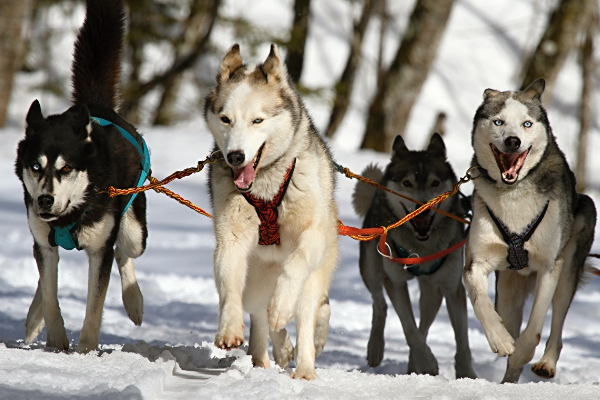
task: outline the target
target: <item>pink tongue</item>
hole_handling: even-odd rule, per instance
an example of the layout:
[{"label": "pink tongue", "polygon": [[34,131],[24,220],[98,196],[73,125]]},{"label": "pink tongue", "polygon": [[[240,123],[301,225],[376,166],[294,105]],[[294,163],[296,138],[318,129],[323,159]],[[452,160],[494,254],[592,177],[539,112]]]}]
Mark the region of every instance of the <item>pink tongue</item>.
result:
[{"label": "pink tongue", "polygon": [[253,181],[255,177],[255,171],[252,163],[248,163],[245,167],[241,168],[234,168],[233,172],[233,176],[234,182],[236,186],[242,189],[248,188]]}]

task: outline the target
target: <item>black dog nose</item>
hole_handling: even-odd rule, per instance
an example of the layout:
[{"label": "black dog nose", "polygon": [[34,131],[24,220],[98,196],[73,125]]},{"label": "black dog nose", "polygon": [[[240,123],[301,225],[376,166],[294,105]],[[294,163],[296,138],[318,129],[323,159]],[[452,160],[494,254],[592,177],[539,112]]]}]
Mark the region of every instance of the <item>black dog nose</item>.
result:
[{"label": "black dog nose", "polygon": [[506,137],[505,144],[509,151],[515,151],[520,147],[521,143],[520,139],[517,137],[512,136],[507,138]]},{"label": "black dog nose", "polygon": [[227,161],[228,161],[230,165],[235,167],[239,166],[244,162],[245,158],[244,152],[242,151],[232,151],[227,154]]},{"label": "black dog nose", "polygon": [[40,195],[37,200],[40,207],[40,208],[45,209],[50,209],[52,206],[54,202],[54,198],[52,196],[48,195]]}]

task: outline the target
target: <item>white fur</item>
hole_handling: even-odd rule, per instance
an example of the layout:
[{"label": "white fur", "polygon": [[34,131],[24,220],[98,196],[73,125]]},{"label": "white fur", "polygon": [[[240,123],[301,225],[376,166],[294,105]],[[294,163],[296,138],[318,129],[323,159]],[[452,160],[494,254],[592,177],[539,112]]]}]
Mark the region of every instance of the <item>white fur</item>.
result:
[{"label": "white fur", "polygon": [[[327,333],[329,306],[326,302],[331,278],[337,262],[337,214],[333,196],[332,164],[326,149],[311,135],[308,117],[303,110],[300,125],[295,135],[290,111],[279,108],[276,114],[270,110],[282,104],[281,89],[294,98],[298,95],[286,85],[285,68],[281,65],[275,48],[268,61],[275,65],[268,73],[274,84],[253,86],[248,80],[225,89],[229,95],[223,102],[223,109],[217,116],[208,108],[207,121],[219,148],[225,156],[230,151],[245,151],[246,163],[251,162],[261,145],[265,146],[251,191],[253,195],[269,200],[276,194],[293,159],[297,160],[293,176],[279,210],[281,245],[258,246],[258,218],[254,209],[241,195],[232,181],[230,168],[220,164],[211,169],[211,191],[213,196],[215,233],[217,241],[214,257],[215,279],[219,296],[219,326],[214,343],[221,348],[239,347],[244,341],[243,310],[250,312],[251,324],[248,352],[256,366],[269,367],[267,348],[269,337],[273,340],[275,360],[285,368],[293,356],[293,349],[285,327],[295,317],[297,343],[295,354],[297,368],[292,377],[313,380],[316,376],[314,364],[315,356],[322,350]],[[236,58],[233,50],[225,59],[222,70],[227,71],[227,60]],[[230,123],[222,123],[221,116],[229,117]],[[252,123],[257,118],[263,119],[262,123]]]}]

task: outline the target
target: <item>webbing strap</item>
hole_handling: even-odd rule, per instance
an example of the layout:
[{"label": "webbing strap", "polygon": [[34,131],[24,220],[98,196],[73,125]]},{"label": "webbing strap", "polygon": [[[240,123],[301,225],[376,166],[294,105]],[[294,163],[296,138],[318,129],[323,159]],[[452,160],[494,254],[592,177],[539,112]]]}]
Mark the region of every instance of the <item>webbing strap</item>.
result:
[{"label": "webbing strap", "polygon": [[[114,125],[118,129],[125,139],[129,141],[136,149],[142,157],[141,165],[143,166],[136,187],[141,187],[149,174],[151,165],[150,161],[149,152],[145,140],[141,137],[143,148],[132,135],[120,126],[112,122],[99,117],[91,117],[92,121],[102,126]],[[122,213],[124,215],[137,195],[137,193],[133,193]]]}]

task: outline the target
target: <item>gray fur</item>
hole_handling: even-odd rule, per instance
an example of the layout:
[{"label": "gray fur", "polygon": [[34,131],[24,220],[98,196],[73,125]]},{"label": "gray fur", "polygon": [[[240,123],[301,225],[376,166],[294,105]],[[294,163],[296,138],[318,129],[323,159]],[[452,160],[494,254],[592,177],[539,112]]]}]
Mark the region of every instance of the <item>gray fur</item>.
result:
[{"label": "gray fur", "polygon": [[[585,260],[593,241],[596,216],[595,206],[589,197],[575,192],[575,178],[557,144],[541,101],[545,81],[540,79],[521,92],[499,92],[489,89],[485,91],[483,103],[476,112],[473,124],[472,141],[475,151],[472,165],[479,165],[484,178],[475,181],[473,200],[473,220],[467,244],[464,278],[476,315],[482,324],[492,350],[502,356],[510,356],[503,382],[517,382],[525,364],[531,360],[540,337],[544,319],[551,303],[553,311],[551,332],[543,358],[532,366],[532,370],[541,377],[550,378],[555,375],[557,362],[562,346],[562,327],[569,306],[583,275]],[[528,267],[518,271],[508,270],[507,247],[498,229],[491,220],[487,207],[514,233],[522,232],[547,202],[549,211],[525,246],[530,260]],[[517,137],[525,144],[516,151],[520,154],[528,153],[515,181],[507,183],[501,178],[488,143],[494,143],[500,151],[508,154],[512,151],[503,147],[505,137]],[[492,271],[497,271],[496,304],[494,308],[487,294],[487,275]],[[524,304],[531,291],[536,298],[525,330],[520,332]],[[500,127],[494,127],[493,120],[508,121]],[[525,121],[532,121],[531,125],[525,128]]]},{"label": "gray fur", "polygon": [[[384,330],[387,308],[383,290],[385,289],[401,321],[410,350],[407,374],[413,373],[437,375],[439,371],[437,361],[426,343],[427,333],[441,305],[442,299],[446,300],[457,342],[456,363],[456,378],[477,378],[473,370],[467,330],[466,294],[461,279],[463,261],[461,250],[449,254],[439,269],[434,274],[417,276],[421,291],[420,306],[420,323],[418,328],[413,315],[406,282],[416,276],[401,265],[390,261],[377,253],[378,239],[368,242],[361,242],[359,262],[361,276],[372,296],[373,304],[373,319],[367,354],[368,364],[372,367],[379,365],[383,357],[384,345]],[[380,175],[379,183],[396,191],[425,202],[451,188],[456,179],[451,167],[446,158],[445,147],[440,135],[435,134],[426,151],[411,151],[407,149],[400,135],[394,143],[391,161]],[[446,249],[464,239],[464,225],[454,220],[430,211],[424,218],[434,218],[426,240],[421,239],[409,222],[389,232],[388,239],[394,257],[399,257],[394,242],[412,253],[422,256],[433,254]],[[374,193],[364,190],[365,183],[358,183],[354,192],[354,203],[359,215],[363,204],[370,202],[363,224],[364,228],[387,226],[407,215],[405,208],[411,211],[419,206],[378,189]],[[454,196],[445,201],[440,208],[460,216],[465,214],[458,197]],[[417,266],[423,271],[427,271],[439,261],[435,260]],[[364,173],[371,176],[377,176],[371,165]]]}]

